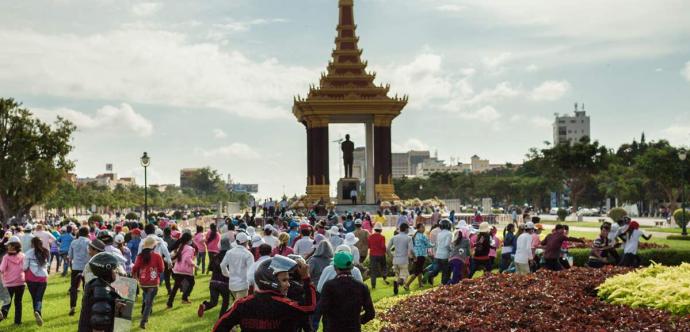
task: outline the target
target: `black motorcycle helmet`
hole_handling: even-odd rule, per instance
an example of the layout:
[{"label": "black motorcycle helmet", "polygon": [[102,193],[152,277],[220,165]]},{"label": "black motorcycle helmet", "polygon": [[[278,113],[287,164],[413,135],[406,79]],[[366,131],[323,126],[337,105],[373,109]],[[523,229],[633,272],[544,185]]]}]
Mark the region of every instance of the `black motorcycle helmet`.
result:
[{"label": "black motorcycle helmet", "polygon": [[298,264],[293,260],[285,256],[277,255],[260,264],[255,273],[254,280],[255,278],[255,283],[260,290],[280,292],[280,285],[278,281],[277,274],[283,272],[292,272]]},{"label": "black motorcycle helmet", "polygon": [[117,258],[113,254],[106,252],[102,252],[92,257],[89,262],[89,266],[91,271],[94,275],[107,281],[112,281],[113,275],[112,271],[117,271],[119,262]]}]

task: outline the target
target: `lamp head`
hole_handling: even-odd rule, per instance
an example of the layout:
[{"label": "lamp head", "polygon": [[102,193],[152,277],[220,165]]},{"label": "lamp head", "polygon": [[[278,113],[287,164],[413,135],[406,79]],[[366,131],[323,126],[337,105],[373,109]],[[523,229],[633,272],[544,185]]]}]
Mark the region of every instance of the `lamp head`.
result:
[{"label": "lamp head", "polygon": [[147,152],[144,152],[143,155],[140,160],[143,167],[147,167],[150,165],[150,161],[151,161],[149,156],[148,156]]},{"label": "lamp head", "polygon": [[685,161],[687,157],[687,152],[686,148],[683,147],[678,150],[678,156],[681,161]]}]

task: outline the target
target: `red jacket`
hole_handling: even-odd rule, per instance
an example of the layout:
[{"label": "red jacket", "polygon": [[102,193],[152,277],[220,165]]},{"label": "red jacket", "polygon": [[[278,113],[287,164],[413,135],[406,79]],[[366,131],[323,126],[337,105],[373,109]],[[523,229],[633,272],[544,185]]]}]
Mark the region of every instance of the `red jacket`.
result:
[{"label": "red jacket", "polygon": [[386,248],[385,237],[378,232],[374,232],[373,234],[369,236],[368,240],[369,248],[369,252],[371,256],[385,256],[386,252]]},{"label": "red jacket", "polygon": [[164,266],[163,261],[160,255],[152,251],[148,264],[144,264],[142,255],[140,253],[137,257],[134,265],[132,269],[132,274],[137,276],[139,282],[142,287],[157,287],[160,282],[160,275],[164,270]]}]

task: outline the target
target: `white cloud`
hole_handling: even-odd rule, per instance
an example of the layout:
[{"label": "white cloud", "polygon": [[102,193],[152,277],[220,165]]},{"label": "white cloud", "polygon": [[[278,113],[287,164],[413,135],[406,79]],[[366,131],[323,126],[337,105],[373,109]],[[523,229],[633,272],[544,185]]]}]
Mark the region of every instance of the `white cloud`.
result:
[{"label": "white cloud", "polygon": [[137,3],[132,5],[130,9],[131,13],[137,16],[143,17],[150,16],[154,14],[159,11],[162,7],[162,3],[156,2],[143,2]]},{"label": "white cloud", "polygon": [[459,113],[459,117],[469,120],[474,120],[482,122],[489,123],[493,122],[501,117],[501,115],[494,107],[490,106],[486,106],[479,109],[472,111],[467,111]]},{"label": "white cloud", "polygon": [[229,145],[224,146],[213,149],[208,150],[202,149],[197,149],[204,157],[208,158],[227,157],[249,160],[254,160],[258,159],[262,156],[247,144],[241,143],[236,142]]},{"label": "white cloud", "polygon": [[416,138],[410,138],[401,144],[393,142],[392,145],[392,152],[407,152],[411,150],[417,150],[415,151],[424,150],[432,150],[427,144]]},{"label": "white cloud", "polygon": [[88,131],[96,131],[100,132],[109,130],[122,131],[127,131],[143,137],[152,135],[154,131],[154,126],[149,120],[137,112],[127,103],[123,103],[119,107],[108,105],[104,106],[96,111],[96,114],[90,115],[86,113],[67,108],[47,109],[36,108],[32,110],[39,117],[46,120],[51,121],[58,116],[60,116],[72,122],[79,130]]},{"label": "white cloud", "polygon": [[0,39],[4,44],[0,59],[0,91],[13,94],[29,94],[88,100],[126,100],[131,102],[180,107],[203,107],[223,110],[240,116],[260,119],[289,117],[290,96],[307,91],[308,83],[318,78],[318,71],[296,66],[285,66],[275,59],[257,60],[234,50],[228,50],[209,42],[200,43],[190,41],[185,34],[144,28],[119,30],[85,36],[66,34],[52,35],[26,30],[0,30]]},{"label": "white cloud", "polygon": [[656,68],[655,71],[656,72],[662,72],[663,70],[663,68],[659,67],[660,68]]},{"label": "white cloud", "polygon": [[673,144],[687,145],[690,140],[690,125],[681,125],[675,124],[666,128],[661,131],[663,137]]},{"label": "white cloud", "polygon": [[499,74],[505,70],[505,65],[514,58],[511,52],[505,52],[493,56],[485,57],[482,60],[483,65],[490,74]]},{"label": "white cloud", "polygon": [[227,136],[227,134],[221,129],[215,128],[217,129],[213,129],[213,131],[212,131],[215,138],[219,139],[226,138]]},{"label": "white cloud", "polygon": [[688,61],[685,65],[684,69],[681,72],[681,73],[690,83],[690,61]]},{"label": "white cloud", "polygon": [[528,72],[535,72],[539,70],[539,66],[538,66],[534,64],[530,64],[524,69]]},{"label": "white cloud", "polygon": [[530,119],[530,121],[535,127],[542,128],[551,128],[553,123],[553,120],[541,116],[537,116]]},{"label": "white cloud", "polygon": [[454,12],[454,13],[463,11],[466,7],[461,5],[455,4],[444,4],[436,7],[436,10],[446,12]]},{"label": "white cloud", "polygon": [[570,83],[566,81],[546,81],[541,84],[533,89],[530,96],[532,100],[539,101],[552,101],[560,99],[564,95],[571,89]]}]

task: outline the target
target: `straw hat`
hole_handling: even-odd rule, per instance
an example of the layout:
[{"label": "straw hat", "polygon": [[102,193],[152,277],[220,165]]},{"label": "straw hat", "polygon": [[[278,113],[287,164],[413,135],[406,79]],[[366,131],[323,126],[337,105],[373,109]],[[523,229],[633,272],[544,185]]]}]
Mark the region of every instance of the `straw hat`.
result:
[{"label": "straw hat", "polygon": [[488,233],[490,231],[490,227],[488,223],[489,222],[482,222],[479,226],[479,232],[482,233]]}]

